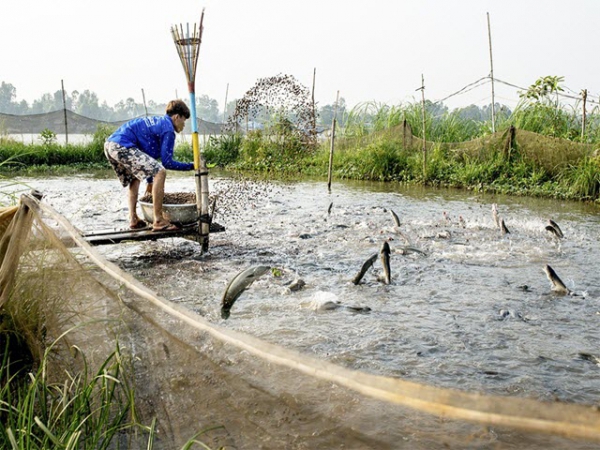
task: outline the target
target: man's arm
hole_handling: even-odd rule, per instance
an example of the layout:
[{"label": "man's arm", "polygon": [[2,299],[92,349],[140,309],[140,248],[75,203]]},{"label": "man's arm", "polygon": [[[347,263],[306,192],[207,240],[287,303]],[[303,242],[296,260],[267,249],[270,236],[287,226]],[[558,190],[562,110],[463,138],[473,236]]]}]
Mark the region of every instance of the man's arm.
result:
[{"label": "man's arm", "polygon": [[169,170],[177,170],[184,171],[193,170],[194,166],[193,163],[185,163],[177,161],[173,158],[174,147],[175,141],[175,132],[168,132],[163,135],[162,143],[161,148],[161,161],[164,167]]}]

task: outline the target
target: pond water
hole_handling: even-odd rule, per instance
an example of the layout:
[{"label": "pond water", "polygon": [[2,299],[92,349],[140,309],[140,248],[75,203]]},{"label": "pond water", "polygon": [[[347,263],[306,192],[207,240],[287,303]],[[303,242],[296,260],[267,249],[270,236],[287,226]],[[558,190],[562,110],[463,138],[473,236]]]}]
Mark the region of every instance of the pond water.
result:
[{"label": "pond water", "polygon": [[[600,221],[597,207],[580,203],[498,196],[483,193],[407,187],[394,184],[342,182],[334,183],[330,194],[324,181],[287,183],[243,180],[211,173],[211,194],[219,194],[215,221],[227,227],[225,232],[212,234],[208,253],[202,255],[198,243],[178,238],[98,247],[102,253],[161,295],[215,322],[353,369],[462,390],[588,404],[600,404],[600,366],[580,354],[600,355],[600,272],[596,267],[599,251]],[[45,200],[83,231],[127,226],[126,192],[114,178],[75,177],[17,180],[45,193]],[[275,269],[255,281],[236,301],[227,320],[220,318],[221,299],[230,280],[240,271],[256,265],[266,265]],[[378,252],[385,240],[391,245],[391,283],[387,286],[377,279],[383,270],[379,257],[358,286],[351,281],[369,257]],[[189,174],[169,173],[166,192],[193,192],[194,180]],[[554,294],[543,269],[548,263],[576,296]],[[504,235],[495,224],[490,211],[494,202],[510,233]],[[558,222],[565,236],[561,240],[545,229],[548,219]],[[289,288],[296,279],[303,279],[305,286],[295,291]],[[343,306],[369,307],[370,311],[357,313]],[[327,300],[342,306],[333,309],[322,308]],[[396,228],[391,212],[397,213],[401,225]]]}]

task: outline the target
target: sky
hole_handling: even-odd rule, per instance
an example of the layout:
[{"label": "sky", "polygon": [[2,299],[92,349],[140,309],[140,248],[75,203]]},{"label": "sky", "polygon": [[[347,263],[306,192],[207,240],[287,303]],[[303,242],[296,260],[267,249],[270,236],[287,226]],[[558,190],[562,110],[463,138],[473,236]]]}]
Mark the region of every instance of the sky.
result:
[{"label": "sky", "polygon": [[[242,97],[259,79],[280,74],[289,74],[311,90],[315,71],[315,99],[320,106],[334,103],[338,92],[349,107],[368,102],[392,105],[421,100],[421,76],[424,80],[426,100],[439,101],[490,74],[490,51],[488,35],[488,12],[491,30],[494,77],[525,89],[543,75],[563,76],[572,96],[587,88],[590,101],[600,101],[600,59],[597,52],[600,42],[600,4],[599,0],[544,1],[522,0],[334,0],[175,0],[106,0],[100,1],[64,0],[12,0],[3,2],[0,15],[0,80],[16,86],[17,100],[31,103],[43,94],[59,91],[63,80],[66,92],[91,90],[110,106],[130,97],[141,103],[143,89],[146,99],[163,104],[176,97],[187,98],[187,82],[170,33],[170,26],[198,22],[205,7],[203,39],[197,68],[196,95],[206,95],[217,100],[221,108],[225,101]],[[489,82],[466,93],[450,97],[443,102],[450,108],[491,104],[492,89]],[[496,82],[494,86],[496,102],[514,106],[518,101],[518,89]]]}]

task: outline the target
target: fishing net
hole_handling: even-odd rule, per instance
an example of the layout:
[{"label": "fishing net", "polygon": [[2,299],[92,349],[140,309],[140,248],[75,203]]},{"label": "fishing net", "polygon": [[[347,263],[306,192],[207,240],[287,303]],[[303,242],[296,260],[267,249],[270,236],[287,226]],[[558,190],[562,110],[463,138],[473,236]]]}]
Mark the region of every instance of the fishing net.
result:
[{"label": "fishing net", "polygon": [[399,147],[413,152],[425,150],[430,153],[436,147],[452,153],[456,159],[482,162],[489,161],[500,155],[506,159],[517,156],[536,165],[543,168],[551,175],[557,174],[560,169],[570,165],[575,165],[585,157],[596,156],[598,152],[598,147],[592,144],[574,142],[566,139],[549,137],[540,134],[511,127],[482,137],[463,142],[445,143],[426,141],[424,146],[422,137],[414,136],[410,125],[406,122],[391,128],[367,134],[363,136],[343,138],[338,140],[335,148],[339,151],[356,148],[363,148],[374,142],[395,142]]},{"label": "fishing net", "polygon": [[212,448],[243,449],[296,449],[337,448],[362,449],[509,448],[545,449],[549,448],[592,449],[600,443],[600,413],[597,407],[560,403],[546,403],[524,398],[491,396],[436,387],[355,371],[224,328],[156,294],[103,256],[81,237],[80,232],[54,210],[31,195],[23,195],[19,207],[0,211],[0,301],[4,307],[11,303],[26,306],[39,318],[38,327],[32,327],[32,337],[49,344],[69,329],[53,356],[52,368],[61,375],[67,368],[81,366],[82,354],[86,356],[90,372],[103,362],[119,342],[122,353],[130,358],[137,413],[142,422],[157,420],[158,435],[155,448],[179,448],[197,432],[204,431],[201,440]]},{"label": "fishing net", "polygon": [[[48,129],[58,134],[63,134],[65,131],[65,114],[64,109],[45,113],[24,115],[16,115],[0,113],[0,134],[23,134],[40,133],[46,129]],[[69,134],[93,134],[102,126],[107,126],[115,129],[130,119],[110,122],[95,119],[80,115],[67,109],[66,114],[67,129]],[[220,134],[222,125],[217,123],[211,122],[198,118],[198,132],[201,134]],[[156,112],[155,115],[163,115],[165,112]],[[186,124],[187,131],[192,125]]]}]

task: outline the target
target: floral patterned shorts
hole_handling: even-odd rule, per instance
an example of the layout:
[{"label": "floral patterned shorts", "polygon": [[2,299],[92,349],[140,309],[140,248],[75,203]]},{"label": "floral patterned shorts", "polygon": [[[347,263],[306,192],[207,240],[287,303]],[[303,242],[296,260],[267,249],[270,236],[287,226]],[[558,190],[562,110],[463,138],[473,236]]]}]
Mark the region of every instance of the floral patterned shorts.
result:
[{"label": "floral patterned shorts", "polygon": [[117,175],[122,185],[126,187],[135,179],[143,180],[154,177],[163,167],[161,163],[135,147],[130,148],[126,148],[114,142],[106,141],[104,145],[104,153]]}]

